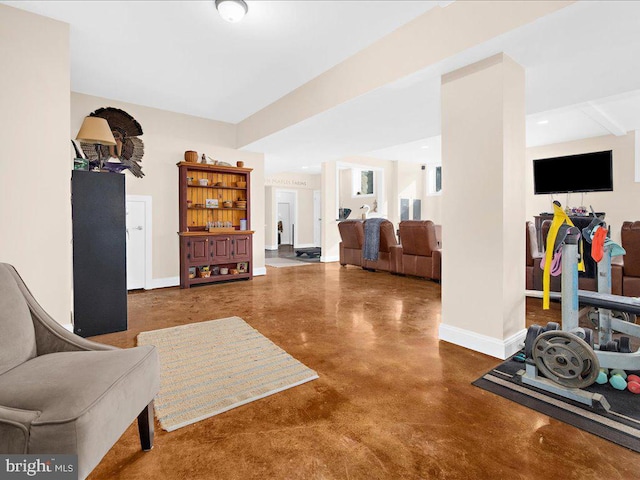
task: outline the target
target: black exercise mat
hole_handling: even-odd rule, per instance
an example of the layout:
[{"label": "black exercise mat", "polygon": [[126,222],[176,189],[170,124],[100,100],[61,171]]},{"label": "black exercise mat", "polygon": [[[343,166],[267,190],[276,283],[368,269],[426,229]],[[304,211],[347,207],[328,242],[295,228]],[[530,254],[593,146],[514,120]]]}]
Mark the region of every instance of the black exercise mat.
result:
[{"label": "black exercise mat", "polygon": [[601,409],[593,408],[522,383],[517,372],[526,368],[524,363],[516,361],[512,357],[471,384],[523,405],[527,407],[640,453],[640,395],[636,395],[626,390],[620,392],[608,384],[602,385],[595,384],[583,390],[602,394],[611,405],[610,411],[606,412]]}]

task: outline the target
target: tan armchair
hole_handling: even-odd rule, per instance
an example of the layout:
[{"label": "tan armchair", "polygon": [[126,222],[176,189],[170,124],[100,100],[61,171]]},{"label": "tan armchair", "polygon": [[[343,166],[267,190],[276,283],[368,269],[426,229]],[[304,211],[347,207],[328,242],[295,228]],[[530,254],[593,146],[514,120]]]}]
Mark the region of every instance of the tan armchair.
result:
[{"label": "tan armchair", "polygon": [[340,258],[340,264],[343,266],[349,265],[362,266],[362,252],[364,237],[363,221],[358,220],[345,220],[338,223],[338,226],[341,237],[341,241],[339,246]]},{"label": "tan armchair", "polygon": [[85,478],[93,469],[137,416],[143,451],[151,449],[153,442],[153,400],[159,388],[159,365],[156,348],[148,346],[126,349],[120,349],[88,341],[69,332],[49,316],[36,301],[14,268],[7,264],[0,264],[0,454],[78,454],[78,478]]},{"label": "tan armchair", "polygon": [[392,272],[400,274],[422,277],[439,281],[441,280],[441,253],[438,230],[432,221],[410,220],[400,222],[399,227],[401,245],[392,249]]},{"label": "tan armchair", "polygon": [[622,247],[627,251],[623,258],[623,265],[619,267],[622,269],[622,294],[626,296],[640,297],[640,221],[631,222],[626,220],[621,227],[621,239]]}]

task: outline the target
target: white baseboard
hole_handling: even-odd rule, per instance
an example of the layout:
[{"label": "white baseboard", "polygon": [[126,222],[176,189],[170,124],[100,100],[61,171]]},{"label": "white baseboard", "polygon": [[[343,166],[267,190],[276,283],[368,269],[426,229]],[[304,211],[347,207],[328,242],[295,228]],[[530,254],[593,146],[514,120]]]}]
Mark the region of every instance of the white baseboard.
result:
[{"label": "white baseboard", "polygon": [[441,323],[439,327],[439,339],[451,343],[482,353],[504,360],[512,355],[522,348],[526,335],[527,330],[523,329],[510,337],[502,340],[484,335],[471,331],[448,325]]},{"label": "white baseboard", "polygon": [[298,244],[294,246],[294,249],[307,248],[314,248],[315,246],[315,244]]},{"label": "white baseboard", "polygon": [[321,256],[320,258],[320,262],[323,263],[333,262],[337,262],[340,260],[339,256]]},{"label": "white baseboard", "polygon": [[174,277],[169,277],[153,279],[151,285],[146,288],[147,290],[159,288],[163,288],[176,286],[180,285],[180,276]]},{"label": "white baseboard", "polygon": [[267,273],[266,267],[258,267],[253,269],[253,276],[259,276],[266,275]]},{"label": "white baseboard", "polygon": [[278,250],[278,245],[266,245],[265,248],[265,250],[274,251]]}]

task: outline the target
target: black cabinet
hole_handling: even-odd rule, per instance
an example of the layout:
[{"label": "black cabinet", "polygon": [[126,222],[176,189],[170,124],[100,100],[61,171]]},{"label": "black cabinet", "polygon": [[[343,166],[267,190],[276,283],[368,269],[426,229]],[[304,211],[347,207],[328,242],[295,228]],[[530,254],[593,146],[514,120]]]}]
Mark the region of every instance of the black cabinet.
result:
[{"label": "black cabinet", "polygon": [[73,269],[74,307],[74,333],[84,337],[127,330],[126,245],[125,178],[122,174],[84,171],[72,171],[72,190]]}]

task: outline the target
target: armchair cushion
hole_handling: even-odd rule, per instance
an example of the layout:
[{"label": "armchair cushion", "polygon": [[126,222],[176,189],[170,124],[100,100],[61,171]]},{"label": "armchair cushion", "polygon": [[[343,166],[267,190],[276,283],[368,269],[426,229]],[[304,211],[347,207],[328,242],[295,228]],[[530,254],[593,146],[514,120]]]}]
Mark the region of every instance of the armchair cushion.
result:
[{"label": "armchair cushion", "polygon": [[0,375],[30,359],[36,357],[36,345],[34,328],[27,303],[10,273],[6,270],[0,269],[0,308],[0,324],[2,328],[0,335]]}]

